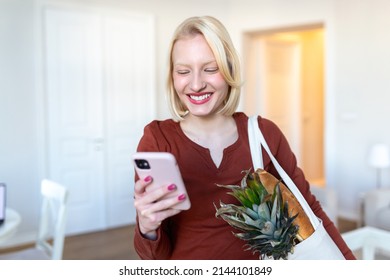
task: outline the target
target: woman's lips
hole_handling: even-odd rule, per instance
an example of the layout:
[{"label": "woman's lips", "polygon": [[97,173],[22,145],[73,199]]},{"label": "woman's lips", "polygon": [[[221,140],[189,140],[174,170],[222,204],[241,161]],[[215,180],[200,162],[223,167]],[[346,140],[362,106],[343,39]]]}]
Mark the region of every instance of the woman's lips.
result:
[{"label": "woman's lips", "polygon": [[189,99],[191,103],[198,105],[203,104],[209,101],[212,94],[210,93],[198,93],[196,94],[188,94]]}]

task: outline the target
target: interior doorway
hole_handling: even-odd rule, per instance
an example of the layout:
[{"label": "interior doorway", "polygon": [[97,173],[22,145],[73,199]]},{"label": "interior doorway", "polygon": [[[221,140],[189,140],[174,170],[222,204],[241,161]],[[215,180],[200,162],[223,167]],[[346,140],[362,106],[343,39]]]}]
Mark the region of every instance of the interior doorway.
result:
[{"label": "interior doorway", "polygon": [[297,158],[299,166],[303,169],[307,178],[312,185],[325,186],[324,153],[324,29],[322,24],[315,24],[299,27],[251,32],[245,33],[244,48],[244,63],[245,79],[243,99],[244,110],[248,115],[259,114],[274,121],[281,129],[287,138]]}]

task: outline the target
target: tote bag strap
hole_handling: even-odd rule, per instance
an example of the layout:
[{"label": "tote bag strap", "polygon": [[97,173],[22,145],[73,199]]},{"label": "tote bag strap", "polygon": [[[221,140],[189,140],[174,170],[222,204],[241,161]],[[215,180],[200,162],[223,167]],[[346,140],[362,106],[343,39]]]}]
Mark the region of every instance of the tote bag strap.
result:
[{"label": "tote bag strap", "polygon": [[[268,154],[273,164],[286,185],[298,200],[306,214],[307,214],[314,228],[316,228],[319,224],[318,218],[317,218],[305,199],[295,184],[289,176],[280,165],[270,150],[264,137],[259,127],[258,122],[258,116],[255,115],[248,118],[248,134],[253,163],[255,170],[258,168],[263,168],[263,161],[261,153],[261,145]],[[258,162],[261,161],[261,163]]]},{"label": "tote bag strap", "polygon": [[259,129],[257,118],[257,116],[253,116],[249,118],[248,123],[248,134],[249,142],[251,153],[254,170],[256,170],[259,168],[264,169],[263,162],[261,144]]}]

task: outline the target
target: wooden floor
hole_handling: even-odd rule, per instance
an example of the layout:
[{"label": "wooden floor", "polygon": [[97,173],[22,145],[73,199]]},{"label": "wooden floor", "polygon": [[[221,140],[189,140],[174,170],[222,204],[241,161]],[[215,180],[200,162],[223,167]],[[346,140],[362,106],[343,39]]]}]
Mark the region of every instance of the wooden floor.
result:
[{"label": "wooden floor", "polygon": [[[134,226],[132,225],[96,232],[66,237],[64,242],[63,259],[66,260],[135,260],[140,259],[134,249],[133,243],[134,231]],[[34,246],[34,244],[28,244],[15,247],[0,249],[0,254],[16,251]]]},{"label": "wooden floor", "polygon": [[[133,243],[134,229],[133,225],[117,228],[104,231],[66,237],[64,246],[63,259],[68,260],[129,260],[140,259],[134,249]],[[352,230],[356,228],[356,222],[345,220],[339,219],[339,229],[341,233]]]},{"label": "wooden floor", "polygon": [[68,260],[118,260],[139,259],[139,258],[134,249],[133,242],[134,230],[134,226],[126,226],[124,227],[117,228],[99,232],[67,237],[65,243],[63,255],[63,259]]}]

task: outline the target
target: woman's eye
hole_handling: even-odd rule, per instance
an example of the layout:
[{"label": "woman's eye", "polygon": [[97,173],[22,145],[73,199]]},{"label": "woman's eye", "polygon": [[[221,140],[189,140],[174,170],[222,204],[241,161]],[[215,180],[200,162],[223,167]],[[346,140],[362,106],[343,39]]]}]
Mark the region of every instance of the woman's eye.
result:
[{"label": "woman's eye", "polygon": [[184,75],[189,73],[189,71],[187,70],[177,70],[177,72],[176,70],[177,74]]},{"label": "woman's eye", "polygon": [[206,68],[204,71],[208,73],[214,73],[218,71],[220,69],[217,67],[214,67],[210,68]]}]

